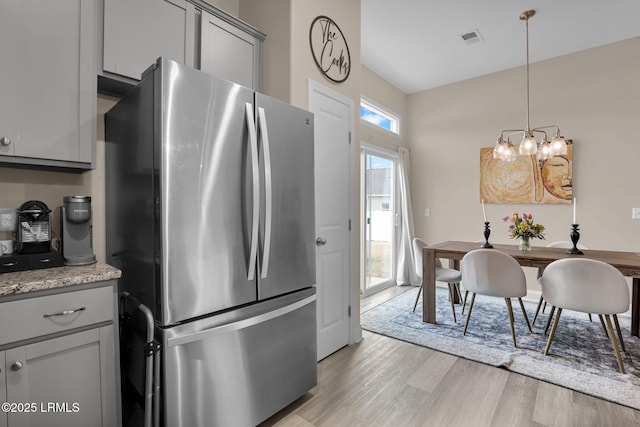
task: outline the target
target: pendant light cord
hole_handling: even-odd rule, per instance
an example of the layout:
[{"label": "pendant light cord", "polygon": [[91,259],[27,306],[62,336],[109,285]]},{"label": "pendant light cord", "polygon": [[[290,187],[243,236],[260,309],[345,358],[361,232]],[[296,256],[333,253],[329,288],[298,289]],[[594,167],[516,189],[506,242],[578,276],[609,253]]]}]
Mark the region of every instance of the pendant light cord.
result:
[{"label": "pendant light cord", "polygon": [[529,110],[530,106],[530,99],[529,76],[529,30],[528,28],[529,18],[528,15],[525,21],[526,23],[526,113],[527,133],[531,136],[530,119],[530,114]]}]

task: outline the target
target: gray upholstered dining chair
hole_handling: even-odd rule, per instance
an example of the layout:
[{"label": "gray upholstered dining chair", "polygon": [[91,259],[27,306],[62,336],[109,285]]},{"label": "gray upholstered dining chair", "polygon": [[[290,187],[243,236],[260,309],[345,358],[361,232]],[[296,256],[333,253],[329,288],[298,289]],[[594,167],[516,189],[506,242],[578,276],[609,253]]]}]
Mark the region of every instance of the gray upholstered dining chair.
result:
[{"label": "gray upholstered dining chair", "polygon": [[601,261],[587,258],[568,258],[555,261],[548,265],[543,272],[542,281],[542,291],[545,301],[558,309],[544,352],[547,356],[557,328],[562,311],[564,309],[587,313],[596,313],[605,317],[608,334],[611,341],[619,367],[621,373],[625,373],[618,345],[612,325],[610,316],[613,317],[621,347],[625,350],[617,315],[628,310],[630,303],[629,292],[627,282],[621,272],[611,265]]},{"label": "gray upholstered dining chair", "polygon": [[[461,275],[460,271],[453,269],[443,268],[440,260],[437,257],[436,264],[435,281],[444,282],[448,284],[449,294],[454,322],[457,323],[454,300],[455,302],[455,294],[462,300],[459,286],[461,279]],[[418,292],[413,308],[414,313],[415,312],[420,295],[423,290],[423,258],[422,251],[427,245],[422,239],[414,238],[413,242],[414,262],[416,275],[421,279],[421,283]]]},{"label": "gray upholstered dining chair", "polygon": [[466,319],[463,335],[466,333],[474,305],[476,294],[505,298],[514,348],[517,347],[511,298],[518,298],[527,326],[531,332],[531,327],[521,298],[527,295],[526,279],[523,269],[515,259],[506,253],[493,249],[477,249],[469,252],[463,257],[461,262],[462,284],[465,289],[472,293],[472,297]]},{"label": "gray upholstered dining chair", "polygon": [[[569,249],[573,247],[573,243],[569,241],[556,241],[547,245],[547,247],[554,248],[560,248]],[[539,314],[541,307],[543,314],[547,304],[543,298],[541,294],[539,300],[534,316],[534,317],[531,323],[534,325]],[[539,268],[537,274],[537,279],[540,284],[541,278],[544,270],[543,268]],[[551,319],[553,316],[553,309],[547,321],[545,328],[545,334],[548,329]],[[578,243],[576,248],[583,250],[588,248],[582,244]],[[591,315],[589,312],[589,318],[591,321]]]}]

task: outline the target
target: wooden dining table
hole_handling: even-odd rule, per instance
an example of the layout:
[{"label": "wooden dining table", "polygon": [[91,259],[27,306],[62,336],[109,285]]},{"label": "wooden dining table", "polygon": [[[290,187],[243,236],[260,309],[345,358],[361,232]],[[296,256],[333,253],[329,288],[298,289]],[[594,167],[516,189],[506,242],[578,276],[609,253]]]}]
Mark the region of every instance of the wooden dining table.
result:
[{"label": "wooden dining table", "polygon": [[[638,337],[640,330],[640,253],[634,252],[595,250],[582,249],[583,255],[568,254],[567,249],[560,248],[542,247],[532,246],[531,251],[521,251],[517,245],[501,244],[493,244],[495,249],[510,255],[518,261],[521,266],[526,267],[544,268],[553,261],[566,258],[589,258],[603,261],[617,268],[624,276],[632,277],[631,318],[631,335]],[[447,241],[442,243],[431,245],[423,249],[423,322],[436,323],[435,269],[436,265],[436,258],[449,259],[449,267],[459,269],[462,257],[469,251],[481,248],[482,242]]]}]

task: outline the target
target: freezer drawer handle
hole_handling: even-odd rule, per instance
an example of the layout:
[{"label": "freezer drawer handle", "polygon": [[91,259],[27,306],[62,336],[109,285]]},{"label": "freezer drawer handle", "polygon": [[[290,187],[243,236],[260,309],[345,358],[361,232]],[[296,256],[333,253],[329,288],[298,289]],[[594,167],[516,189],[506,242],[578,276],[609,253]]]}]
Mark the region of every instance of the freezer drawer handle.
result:
[{"label": "freezer drawer handle", "polygon": [[200,341],[216,336],[248,328],[252,326],[260,324],[287,314],[307,305],[314,302],[317,299],[315,294],[291,304],[269,312],[228,324],[171,338],[167,339],[167,345],[171,347],[176,346],[183,345],[191,342]]},{"label": "freezer drawer handle", "polygon": [[45,318],[57,316],[64,316],[69,315],[86,310],[86,306],[85,308],[84,306],[79,308],[68,310],[64,310],[60,312],[54,313],[46,313],[42,316]]},{"label": "freezer drawer handle", "polygon": [[272,227],[272,187],[270,149],[266,117],[264,108],[258,107],[258,119],[262,143],[264,160],[265,190],[265,213],[264,238],[262,252],[261,278],[267,278],[267,274],[270,255],[270,246]]},{"label": "freezer drawer handle", "polygon": [[247,128],[249,135],[252,166],[253,200],[253,210],[250,253],[247,268],[248,274],[247,276],[249,281],[253,281],[255,277],[258,241],[259,213],[260,194],[259,193],[259,171],[257,138],[252,104],[246,103]]}]

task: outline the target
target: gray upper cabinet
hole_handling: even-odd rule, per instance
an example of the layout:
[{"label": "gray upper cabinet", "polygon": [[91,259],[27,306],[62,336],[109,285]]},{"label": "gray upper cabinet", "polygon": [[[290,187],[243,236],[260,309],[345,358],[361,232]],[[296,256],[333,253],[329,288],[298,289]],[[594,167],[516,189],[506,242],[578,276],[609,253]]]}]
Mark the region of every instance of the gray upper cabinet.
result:
[{"label": "gray upper cabinet", "polygon": [[261,91],[262,59],[262,42],[264,38],[247,28],[238,27],[218,16],[203,10],[202,14],[201,35],[200,70],[240,84],[258,91]]},{"label": "gray upper cabinet", "polygon": [[79,169],[91,169],[95,167],[96,99],[96,61],[95,56],[96,42],[95,23],[97,19],[95,0],[58,0],[54,2],[44,1],[2,0],[0,4],[0,51],[2,55],[2,69],[0,76],[0,163],[64,167]]},{"label": "gray upper cabinet", "polygon": [[103,69],[105,71],[137,80],[141,80],[141,75],[158,57],[163,56],[194,67],[195,6],[183,0],[104,0],[104,36]]},{"label": "gray upper cabinet", "polygon": [[161,56],[168,58],[254,89],[261,90],[262,80],[262,45],[265,35],[237,18],[215,7],[203,0],[99,0],[104,2],[102,55],[97,59],[103,63],[99,79],[99,91],[120,95],[141,79],[141,74]]}]

